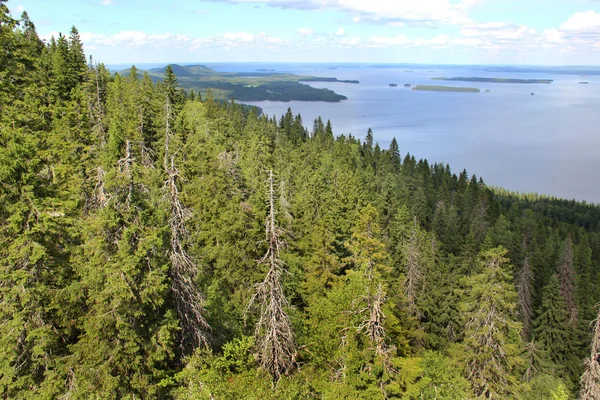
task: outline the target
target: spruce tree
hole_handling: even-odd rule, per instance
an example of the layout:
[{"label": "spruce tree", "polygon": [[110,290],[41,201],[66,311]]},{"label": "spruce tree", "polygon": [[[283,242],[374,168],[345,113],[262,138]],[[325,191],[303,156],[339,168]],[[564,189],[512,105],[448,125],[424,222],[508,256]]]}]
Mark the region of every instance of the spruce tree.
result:
[{"label": "spruce tree", "polygon": [[516,278],[516,286],[519,298],[520,312],[523,325],[523,330],[522,335],[524,340],[528,339],[530,333],[533,320],[533,293],[534,277],[530,259],[530,255],[526,254],[523,260],[521,268],[517,271]]},{"label": "spruce tree", "polygon": [[564,300],[565,309],[568,314],[568,322],[573,327],[577,325],[578,315],[578,310],[576,302],[575,283],[575,271],[573,263],[573,246],[571,237],[569,234],[563,244],[562,254],[561,255],[557,267],[557,272],[560,285],[561,294]]},{"label": "spruce tree", "polygon": [[71,260],[77,241],[76,223],[78,215],[76,199],[72,197],[64,176],[49,157],[61,144],[50,141],[52,121],[49,112],[56,105],[47,103],[51,86],[43,67],[48,57],[25,13],[24,30],[20,30],[2,0],[0,4],[0,40],[2,47],[0,58],[0,144],[0,301],[0,396],[7,398],[50,398],[59,397],[67,372],[62,359],[69,354],[68,345],[72,340],[67,314],[71,311],[68,305],[61,302],[61,293],[75,278],[71,264]]},{"label": "spruce tree", "polygon": [[534,326],[533,335],[547,354],[548,360],[553,366],[554,369],[564,374],[563,370],[570,360],[572,352],[570,348],[570,336],[568,328],[568,316],[565,310],[565,303],[560,292],[560,286],[557,276],[553,275],[543,291],[542,298],[542,303],[537,313],[538,315],[534,322]]},{"label": "spruce tree", "polygon": [[80,290],[85,311],[79,321],[80,334],[77,343],[72,346],[73,354],[68,365],[73,372],[69,393],[74,396],[126,397],[131,396],[152,398],[165,396],[165,387],[157,384],[169,376],[169,367],[175,359],[174,348],[178,329],[176,312],[171,308],[169,298],[169,265],[160,204],[161,193],[160,186],[155,184],[160,175],[152,165],[144,162],[144,144],[137,123],[134,96],[138,81],[126,81],[118,75],[110,88],[106,112],[110,115],[107,146],[102,151],[102,166],[105,173],[102,180],[105,198],[98,209],[87,217],[80,259],[76,268],[80,279],[76,287]]},{"label": "spruce tree", "polygon": [[465,373],[473,388],[475,395],[487,399],[505,398],[518,392],[518,386],[515,376],[515,370],[520,361],[520,335],[521,325],[516,319],[517,295],[511,283],[508,271],[508,260],[505,256],[507,251],[500,247],[481,252],[479,261],[482,272],[464,279],[466,294],[462,307],[466,321],[464,333],[465,365]]},{"label": "spruce tree", "polygon": [[[171,264],[171,290],[174,296],[181,330],[180,348],[184,351],[188,349],[208,345],[207,333],[210,329],[205,317],[204,303],[205,299],[197,285],[198,279],[198,267],[197,262],[189,253],[186,242],[189,238],[189,232],[186,225],[191,215],[191,211],[181,201],[180,189],[182,177],[176,163],[175,154],[184,149],[182,141],[177,138],[171,128],[172,112],[167,85],[167,94],[165,102],[165,124],[163,159],[163,166],[166,177],[163,187],[163,199],[168,205],[169,210],[168,219],[168,225],[170,230],[169,247],[168,251]],[[140,118],[143,122],[143,114]],[[139,129],[143,132],[143,126]]]}]

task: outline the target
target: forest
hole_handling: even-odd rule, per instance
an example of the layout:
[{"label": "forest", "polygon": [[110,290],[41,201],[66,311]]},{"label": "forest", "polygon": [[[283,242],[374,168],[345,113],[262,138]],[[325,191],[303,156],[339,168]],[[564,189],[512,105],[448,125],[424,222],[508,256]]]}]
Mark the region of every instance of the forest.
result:
[{"label": "forest", "polygon": [[126,78],[85,56],[77,28],[44,43],[26,13],[15,19],[0,0],[0,355],[0,398],[14,399],[600,399],[600,327],[597,304],[600,300],[600,206],[491,188],[479,177],[413,156],[395,140],[382,150],[370,129],[362,141],[351,135],[335,135],[331,123],[316,119],[309,130],[292,110],[276,119],[231,102],[225,103],[181,89],[171,67],[159,83],[133,69]]},{"label": "forest", "polygon": [[[203,65],[190,65],[182,66],[173,63],[170,67],[172,71],[178,78],[178,86],[188,91],[192,91],[205,96],[209,89],[214,99],[227,101],[232,99],[240,101],[312,101],[339,102],[348,98],[325,88],[315,88],[301,82],[320,82],[359,83],[355,80],[339,80],[335,78],[296,75],[287,73],[279,73],[270,71],[244,72],[218,72]],[[145,71],[139,70],[135,71],[141,79],[146,72],[153,82],[161,81],[166,71],[166,66]],[[132,71],[128,69],[120,72],[123,77],[128,77]]]}]

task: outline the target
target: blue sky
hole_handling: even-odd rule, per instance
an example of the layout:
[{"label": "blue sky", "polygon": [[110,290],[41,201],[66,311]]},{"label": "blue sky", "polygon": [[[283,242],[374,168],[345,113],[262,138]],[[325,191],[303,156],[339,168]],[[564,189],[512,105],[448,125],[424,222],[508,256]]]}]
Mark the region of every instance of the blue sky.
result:
[{"label": "blue sky", "polygon": [[239,0],[161,0],[9,0],[8,5],[14,17],[18,17],[24,9],[36,25],[39,34],[45,39],[76,26],[80,32],[87,53],[105,64],[127,63],[208,62],[228,61],[414,63],[573,65],[600,65],[600,0],[265,0],[261,1]]}]

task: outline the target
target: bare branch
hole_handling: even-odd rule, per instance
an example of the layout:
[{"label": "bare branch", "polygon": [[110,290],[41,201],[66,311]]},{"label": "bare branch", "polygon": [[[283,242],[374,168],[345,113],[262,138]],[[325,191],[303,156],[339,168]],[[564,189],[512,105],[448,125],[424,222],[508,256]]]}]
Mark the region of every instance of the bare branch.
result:
[{"label": "bare branch", "polygon": [[207,333],[211,329],[204,316],[205,312],[203,307],[204,299],[196,283],[198,268],[195,261],[188,253],[185,247],[185,240],[190,236],[184,223],[191,217],[191,212],[182,203],[179,196],[178,181],[181,177],[175,165],[175,157],[169,153],[169,145],[171,138],[170,124],[171,110],[168,97],[165,108],[166,114],[166,124],[163,166],[167,176],[163,188],[163,201],[167,201],[170,206],[170,217],[168,222],[171,234],[169,251],[170,255],[172,280],[171,289],[176,301],[176,306],[182,331],[180,345],[181,349],[185,350],[187,346],[196,347],[208,345]]},{"label": "bare branch", "polygon": [[273,183],[273,172],[269,171],[269,214],[266,220],[266,234],[268,245],[266,253],[257,263],[262,264],[267,264],[269,268],[264,280],[256,285],[256,292],[249,303],[248,310],[256,306],[259,310],[259,317],[255,327],[256,348],[260,366],[270,372],[272,377],[275,382],[279,381],[282,376],[288,374],[295,366],[294,358],[297,348],[290,319],[285,310],[290,306],[283,289],[281,282],[282,273],[285,272],[284,264],[279,257],[279,252],[284,243],[279,236],[281,232],[276,224],[275,213],[275,197]]},{"label": "bare branch", "polygon": [[591,347],[590,357],[585,360],[586,369],[580,380],[581,386],[579,400],[600,400],[600,306],[599,311],[598,318],[593,322],[594,326],[594,334]]}]

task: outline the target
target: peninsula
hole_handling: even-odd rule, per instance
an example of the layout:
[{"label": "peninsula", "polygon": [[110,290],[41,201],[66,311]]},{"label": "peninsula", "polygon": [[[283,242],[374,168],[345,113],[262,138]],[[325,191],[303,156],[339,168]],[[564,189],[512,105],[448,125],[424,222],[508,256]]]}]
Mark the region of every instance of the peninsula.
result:
[{"label": "peninsula", "polygon": [[[348,98],[325,88],[315,88],[301,82],[314,82],[359,83],[359,81],[351,80],[340,80],[330,77],[305,76],[261,70],[253,72],[219,72],[203,65],[183,65],[172,64],[171,67],[176,75],[180,86],[188,91],[192,90],[204,97],[209,89],[214,99],[225,100],[233,99],[237,101],[308,101],[339,102]],[[145,71],[155,83],[162,80],[167,66],[144,71],[137,69],[137,73],[141,76]],[[131,68],[118,72],[125,76],[131,74]]]}]

